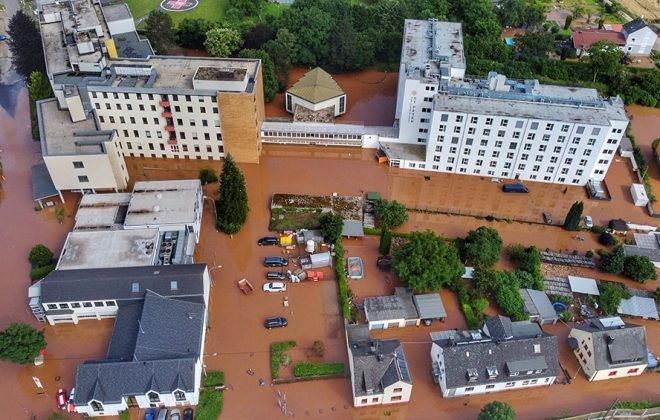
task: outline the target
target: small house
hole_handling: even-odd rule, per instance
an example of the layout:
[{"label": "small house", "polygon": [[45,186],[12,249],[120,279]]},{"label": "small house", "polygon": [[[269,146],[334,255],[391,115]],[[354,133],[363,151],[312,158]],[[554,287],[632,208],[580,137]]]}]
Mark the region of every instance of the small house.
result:
[{"label": "small house", "polygon": [[431,293],[427,294],[417,295],[413,297],[420,319],[426,321],[437,319],[443,321],[447,316],[440,294],[441,293]]},{"label": "small house", "polygon": [[519,292],[524,301],[524,310],[530,315],[530,320],[543,324],[555,324],[559,318],[548,297],[544,292],[532,289],[520,289]]},{"label": "small house", "polygon": [[369,330],[378,329],[399,328],[407,326],[418,326],[420,319],[417,310],[413,301],[413,294],[404,288],[395,288],[395,295],[389,296],[367,297],[364,302],[365,313],[369,326]]}]

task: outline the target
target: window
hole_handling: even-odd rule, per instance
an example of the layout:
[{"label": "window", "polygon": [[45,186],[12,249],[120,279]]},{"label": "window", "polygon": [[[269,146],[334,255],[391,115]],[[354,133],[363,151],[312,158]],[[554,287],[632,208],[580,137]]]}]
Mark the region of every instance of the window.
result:
[{"label": "window", "polygon": [[493,118],[486,118],[486,123],[484,124],[488,125],[492,125],[493,123]]},{"label": "window", "polygon": [[532,122],[530,126],[531,131],[532,130],[534,130],[538,129],[539,123],[537,122]]},{"label": "window", "polygon": [[372,399],[372,403],[374,403],[378,402],[379,398],[378,400],[378,397],[373,397]]},{"label": "window", "polygon": [[160,400],[159,395],[155,392],[149,392],[147,395],[151,403],[156,403],[160,402]]},{"label": "window", "polygon": [[498,130],[498,132],[497,136],[502,138],[503,137],[505,136],[505,131],[503,130]]},{"label": "window", "polygon": [[474,391],[474,387],[466,387],[465,390],[465,392],[470,392]]},{"label": "window", "polygon": [[87,176],[78,176],[78,181],[81,183],[85,183],[89,182],[89,180]]},{"label": "window", "polygon": [[83,302],[83,307],[88,308],[92,307],[93,306],[91,302]]},{"label": "window", "polygon": [[505,386],[505,387],[510,388],[508,387],[513,387],[515,386],[515,382],[507,382]]},{"label": "window", "polygon": [[82,161],[74,161],[73,164],[74,168],[79,169],[85,168],[84,167],[84,165]]},{"label": "window", "polygon": [[71,308],[80,308],[81,306],[81,304],[76,302],[77,303],[71,303]]},{"label": "window", "polygon": [[457,115],[455,120],[457,123],[461,123],[463,120],[463,116],[459,115]]},{"label": "window", "polygon": [[66,303],[62,303],[60,304],[59,305],[60,309],[68,309],[69,307],[70,306]]},{"label": "window", "polygon": [[444,125],[439,125],[438,130],[441,132],[445,132],[446,130],[446,126]]},{"label": "window", "polygon": [[362,400],[361,398],[361,404],[366,404],[368,403],[368,399],[367,398],[363,398]]},{"label": "window", "polygon": [[627,374],[633,374],[638,372],[639,368],[632,368],[634,369],[629,369],[627,372]]},{"label": "window", "polygon": [[91,407],[94,412],[101,412],[105,409],[103,409],[103,405],[100,402],[96,401],[91,401],[90,404]]},{"label": "window", "polygon": [[95,301],[94,304],[95,307],[103,307],[104,305],[104,303],[100,301]]},{"label": "window", "polygon": [[402,396],[398,395],[400,396],[392,396],[390,400],[392,402],[396,401],[400,401],[402,400]]},{"label": "window", "polygon": [[186,397],[185,392],[178,390],[174,392],[174,396],[176,401],[185,401],[186,399]]},{"label": "window", "polygon": [[547,146],[545,145],[540,145],[538,150],[540,151],[538,152],[545,152],[547,150]]},{"label": "window", "polygon": [[596,141],[596,139],[592,139],[594,138],[588,140],[587,145],[591,146],[595,145]]},{"label": "window", "polygon": [[496,141],[495,143],[495,147],[498,148],[500,148],[502,145],[502,141]]},{"label": "window", "polygon": [[506,127],[508,124],[508,120],[504,119],[503,118],[500,122],[500,125],[504,127]]},{"label": "window", "polygon": [[484,129],[483,131],[483,135],[485,136],[489,136],[491,131],[490,129]]},{"label": "window", "polygon": [[472,117],[471,118],[470,123],[475,124],[479,123],[478,122],[478,117],[474,116]]},{"label": "window", "polygon": [[612,371],[608,373],[608,377],[615,376],[617,375],[617,371]]},{"label": "window", "polygon": [[546,124],[546,130],[553,130],[554,126],[555,125],[551,123],[547,123],[549,124]]},{"label": "window", "polygon": [[402,388],[394,388],[393,391],[393,393],[400,393],[402,392]]},{"label": "window", "polygon": [[522,382],[522,385],[525,386],[529,384],[529,380],[526,380]]},{"label": "window", "polygon": [[468,130],[468,134],[473,135],[471,134],[475,134],[476,129],[473,127],[469,127]]},{"label": "window", "polygon": [[57,305],[55,304],[49,304],[47,305],[48,309],[57,309]]},{"label": "window", "polygon": [[569,125],[562,125],[561,130],[563,132],[568,132],[569,128]]},{"label": "window", "polygon": [[488,384],[490,385],[486,385],[486,389],[489,390],[487,389],[492,389],[496,386],[493,384]]},{"label": "window", "polygon": [[536,379],[534,379],[530,381],[530,384],[535,384],[539,381]]},{"label": "window", "polygon": [[455,126],[454,129],[454,133],[460,133],[461,131],[461,127],[459,126]]}]

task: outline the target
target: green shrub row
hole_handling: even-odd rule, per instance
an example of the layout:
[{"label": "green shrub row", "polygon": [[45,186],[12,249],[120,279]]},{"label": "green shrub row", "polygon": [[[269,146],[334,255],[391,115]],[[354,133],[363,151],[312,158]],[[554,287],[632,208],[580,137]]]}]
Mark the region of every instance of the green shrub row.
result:
[{"label": "green shrub row", "polygon": [[660,407],[660,401],[641,400],[643,401],[621,401],[616,403],[613,408],[618,409],[625,409],[640,410]]},{"label": "green shrub row", "polygon": [[345,372],[344,364],[339,362],[337,363],[311,363],[305,362],[296,364],[294,371],[295,377],[304,377],[324,375],[330,375],[341,374]]},{"label": "green shrub row", "polygon": [[50,264],[45,266],[35,268],[30,271],[30,277],[33,281],[42,279],[43,278],[55,269],[55,265],[54,264]]},{"label": "green shrub row", "polygon": [[470,298],[468,293],[464,286],[462,279],[458,279],[458,281],[454,282],[454,291],[456,292],[469,329],[478,329],[480,324],[479,319],[475,313],[471,304]]},{"label": "green shrub row", "polygon": [[205,387],[210,387],[215,386],[224,385],[224,372],[220,371],[211,371],[205,374],[203,383]]},{"label": "green shrub row", "polygon": [[271,374],[273,379],[277,379],[279,376],[279,372],[281,361],[282,353],[287,350],[296,346],[298,344],[294,341],[287,341],[283,342],[277,342],[271,344]]},{"label": "green shrub row", "polygon": [[205,389],[200,392],[199,401],[195,418],[199,420],[217,420],[221,414],[223,406],[223,392],[210,389]]},{"label": "green shrub row", "polygon": [[346,273],[344,265],[344,250],[340,238],[335,242],[336,266],[335,264],[337,278],[339,283],[339,299],[341,307],[342,315],[344,319],[350,319],[351,313],[348,295],[348,289]]}]

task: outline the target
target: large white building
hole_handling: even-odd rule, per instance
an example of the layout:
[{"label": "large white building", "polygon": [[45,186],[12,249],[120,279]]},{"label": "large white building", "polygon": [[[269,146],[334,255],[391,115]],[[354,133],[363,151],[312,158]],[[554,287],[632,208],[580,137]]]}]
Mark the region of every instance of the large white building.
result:
[{"label": "large white building", "polygon": [[589,180],[599,181],[603,180],[628,123],[622,101],[618,98],[603,99],[592,89],[544,85],[535,80],[515,81],[493,72],[485,80],[464,78],[465,65],[460,24],[447,22],[406,20],[403,44],[396,113],[399,134],[397,139],[381,141],[380,148],[387,156],[391,166],[414,169],[585,186]]}]

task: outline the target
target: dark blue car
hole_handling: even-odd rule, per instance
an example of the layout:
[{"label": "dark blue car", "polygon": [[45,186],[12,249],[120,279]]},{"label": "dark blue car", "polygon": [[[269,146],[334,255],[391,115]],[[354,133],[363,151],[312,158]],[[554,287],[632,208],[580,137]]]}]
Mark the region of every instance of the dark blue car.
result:
[{"label": "dark blue car", "polygon": [[148,408],[145,413],[144,420],[154,420],[156,415],[156,410],[153,408]]}]

